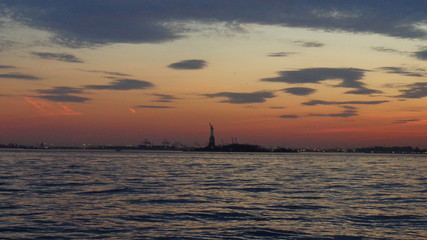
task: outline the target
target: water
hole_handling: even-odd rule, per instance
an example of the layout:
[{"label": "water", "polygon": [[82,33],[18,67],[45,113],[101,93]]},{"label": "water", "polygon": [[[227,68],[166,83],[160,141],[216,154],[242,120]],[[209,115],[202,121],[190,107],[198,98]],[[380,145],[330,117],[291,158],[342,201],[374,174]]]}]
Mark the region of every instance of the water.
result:
[{"label": "water", "polygon": [[7,151],[0,152],[0,239],[339,239],[427,239],[427,155],[313,154],[231,153],[165,152],[53,151]]}]

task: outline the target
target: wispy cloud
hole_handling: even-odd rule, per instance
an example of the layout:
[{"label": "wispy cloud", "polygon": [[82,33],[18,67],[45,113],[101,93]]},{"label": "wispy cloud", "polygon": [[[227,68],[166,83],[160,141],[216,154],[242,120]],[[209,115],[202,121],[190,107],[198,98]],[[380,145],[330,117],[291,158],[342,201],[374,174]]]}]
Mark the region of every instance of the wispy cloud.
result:
[{"label": "wispy cloud", "polygon": [[55,102],[69,102],[80,103],[85,102],[91,100],[90,98],[72,95],[65,94],[61,95],[57,94],[59,95],[45,95],[31,96],[33,97],[47,100]]},{"label": "wispy cloud", "polygon": [[38,89],[34,91],[41,94],[52,94],[56,95],[69,94],[78,94],[83,93],[84,89],[82,88],[77,88],[71,87],[62,86],[58,87],[54,87],[50,89]]},{"label": "wispy cloud", "polygon": [[73,87],[62,86],[54,87],[50,89],[38,89],[33,91],[41,95],[33,96],[33,97],[47,100],[57,102],[67,102],[82,103],[91,100],[91,98],[73,95],[76,94],[85,94],[87,90],[128,90],[143,89],[150,88],[154,86],[152,83],[146,81],[130,79],[118,79],[107,85],[87,85],[79,88]]},{"label": "wispy cloud", "polygon": [[296,54],[296,52],[278,52],[274,53],[270,53],[266,56],[271,57],[287,57],[291,55]]},{"label": "wispy cloud", "polygon": [[7,65],[0,65],[0,69],[8,69],[17,68],[15,66]]},{"label": "wispy cloud", "polygon": [[34,98],[38,98],[47,100],[55,102],[67,102],[82,103],[91,100],[91,98],[84,97],[72,95],[69,94],[83,94],[85,89],[81,88],[77,88],[71,87],[61,86],[59,87],[54,87],[50,89],[38,89],[33,91],[37,93],[42,95],[32,96]]},{"label": "wispy cloud", "polygon": [[418,82],[416,83],[410,84],[406,86],[409,89],[405,89],[399,90],[402,94],[395,97],[402,98],[422,98],[427,97],[427,82]]},{"label": "wispy cloud", "polygon": [[349,94],[363,95],[380,94],[384,92],[380,90],[370,89],[365,87],[361,87],[356,89],[347,91],[344,93]]},{"label": "wispy cloud", "polygon": [[172,95],[164,94],[151,94],[151,95],[156,97],[159,99],[152,101],[155,102],[173,102],[175,100],[180,99]]},{"label": "wispy cloud", "polygon": [[40,114],[49,116],[64,115],[81,115],[81,113],[79,112],[74,111],[71,107],[68,106],[63,103],[59,103],[53,104],[30,97],[24,97],[24,101],[26,102],[40,113]]},{"label": "wispy cloud", "polygon": [[222,92],[210,94],[205,94],[203,95],[209,98],[215,98],[219,97],[222,98],[226,98],[228,99],[222,101],[220,102],[227,103],[238,104],[257,103],[261,103],[266,101],[266,99],[270,98],[274,98],[275,96],[272,92],[266,91],[257,91],[259,92],[246,93],[226,92]]},{"label": "wispy cloud", "polygon": [[402,54],[407,54],[407,52],[402,51],[391,48],[381,47],[372,47],[371,49],[381,52],[391,53]]},{"label": "wispy cloud", "polygon": [[129,106],[129,111],[134,114],[136,113],[136,111],[134,107]]},{"label": "wispy cloud", "polygon": [[83,60],[73,55],[65,53],[59,53],[41,52],[32,52],[32,55],[36,56],[43,59],[47,59],[60,61],[74,63],[82,63],[83,61]]},{"label": "wispy cloud", "polygon": [[271,107],[269,108],[271,109],[285,109],[285,107],[275,106]]},{"label": "wispy cloud", "polygon": [[87,85],[83,87],[87,89],[100,90],[127,90],[144,89],[151,88],[155,85],[150,82],[141,80],[129,79],[117,79],[109,84],[103,85]]},{"label": "wispy cloud", "polygon": [[174,108],[176,107],[168,106],[152,105],[136,105],[138,106],[133,106],[133,108],[142,109],[169,109]]},{"label": "wispy cloud", "polygon": [[74,111],[72,108],[62,103],[59,103],[59,105],[62,109],[62,114],[65,115],[81,115],[81,113],[79,112]]},{"label": "wispy cloud", "polygon": [[196,59],[193,59],[189,60],[184,60],[170,64],[168,67],[173,69],[180,70],[193,70],[202,69],[207,66],[207,62],[204,60]]},{"label": "wispy cloud", "polygon": [[330,101],[316,100],[312,100],[307,102],[305,102],[301,104],[309,106],[324,105],[373,105],[385,103],[390,102],[386,100],[378,101]]},{"label": "wispy cloud", "polygon": [[307,41],[297,40],[299,41],[294,41],[292,42],[300,46],[309,48],[316,47],[316,48],[319,47],[323,47],[324,45],[324,43],[313,41]]},{"label": "wispy cloud", "polygon": [[397,120],[391,123],[396,124],[404,124],[412,122],[418,122],[422,120],[420,119],[404,119],[400,120]]},{"label": "wispy cloud", "polygon": [[310,116],[321,117],[333,117],[346,118],[356,116],[358,115],[356,108],[349,106],[343,106],[344,110],[342,112],[336,113],[323,114],[325,113],[318,114],[320,113],[313,114],[313,113],[308,115]]},{"label": "wispy cloud", "polygon": [[41,78],[31,75],[24,74],[18,73],[12,73],[10,74],[0,74],[0,78],[9,79],[28,80],[40,80]]},{"label": "wispy cloud", "polygon": [[128,77],[132,75],[118,72],[107,71],[99,70],[91,70],[79,69],[75,69],[83,72],[98,73],[100,73],[109,75],[117,77]]},{"label": "wispy cloud", "polygon": [[387,72],[385,73],[397,74],[407,76],[418,77],[422,77],[426,76],[422,73],[416,71],[412,71],[403,67],[382,67],[378,69]]}]

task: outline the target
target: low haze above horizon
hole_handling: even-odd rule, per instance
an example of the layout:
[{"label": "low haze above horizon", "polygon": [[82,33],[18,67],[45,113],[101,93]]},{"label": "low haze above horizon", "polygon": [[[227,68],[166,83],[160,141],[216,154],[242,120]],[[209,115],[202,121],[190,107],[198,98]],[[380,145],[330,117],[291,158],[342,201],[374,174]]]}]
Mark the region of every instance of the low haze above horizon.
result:
[{"label": "low haze above horizon", "polygon": [[94,0],[82,1],[60,0],[0,0],[0,143],[36,144],[42,142],[58,145],[101,144],[138,144],[147,139],[156,144],[166,139],[172,142],[206,145],[209,137],[209,122],[214,125],[217,144],[226,144],[237,138],[239,142],[269,146],[298,147],[355,147],[379,145],[427,147],[427,4],[420,0],[359,1],[277,0],[258,1],[254,0],[177,1],[151,0]]}]

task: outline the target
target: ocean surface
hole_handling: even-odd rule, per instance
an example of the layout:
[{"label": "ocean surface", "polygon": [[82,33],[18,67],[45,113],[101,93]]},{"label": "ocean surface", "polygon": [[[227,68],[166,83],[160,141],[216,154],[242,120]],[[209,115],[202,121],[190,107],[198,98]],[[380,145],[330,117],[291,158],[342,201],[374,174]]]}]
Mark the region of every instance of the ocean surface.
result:
[{"label": "ocean surface", "polygon": [[340,240],[379,239],[427,239],[427,155],[415,155],[304,153],[226,153],[114,151],[16,150],[1,150],[0,155],[0,239],[336,239]]}]

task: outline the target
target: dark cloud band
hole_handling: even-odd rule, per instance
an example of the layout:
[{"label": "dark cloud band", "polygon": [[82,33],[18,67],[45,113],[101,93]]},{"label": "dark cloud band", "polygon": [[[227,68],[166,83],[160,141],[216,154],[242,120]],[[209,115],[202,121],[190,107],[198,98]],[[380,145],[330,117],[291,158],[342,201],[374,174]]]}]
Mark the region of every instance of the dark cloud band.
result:
[{"label": "dark cloud band", "polygon": [[80,103],[85,102],[90,100],[92,99],[85,97],[71,95],[65,94],[63,95],[46,95],[32,96],[35,97],[56,102],[69,102]]},{"label": "dark cloud band", "polygon": [[397,74],[407,76],[418,77],[422,77],[426,76],[422,73],[416,71],[412,71],[402,67],[383,67],[379,68],[379,69],[386,72],[386,73]]},{"label": "dark cloud band", "polygon": [[209,98],[215,98],[219,97],[228,99],[222,101],[220,102],[227,103],[238,104],[257,103],[261,103],[266,101],[266,99],[270,98],[274,98],[275,96],[272,92],[266,91],[257,91],[259,92],[245,93],[226,92],[222,92],[211,94],[205,94],[204,96],[208,97]]},{"label": "dark cloud band", "polygon": [[316,92],[316,89],[301,87],[295,87],[293,88],[289,88],[283,89],[284,92],[299,96],[304,96],[314,94],[312,93]]},{"label": "dark cloud band", "polygon": [[427,50],[420,50],[422,51],[418,51],[414,53],[415,57],[421,60],[427,60]]},{"label": "dark cloud band", "polygon": [[185,60],[178,62],[173,63],[167,66],[170,68],[178,70],[192,70],[203,69],[207,64],[208,63],[204,60],[196,59],[193,59],[189,60]]},{"label": "dark cloud band", "polygon": [[[315,29],[330,31],[344,31],[358,33],[373,33],[402,38],[414,38],[423,39],[427,38],[427,31],[417,26],[427,21],[427,5],[416,1],[381,1],[361,0],[356,2],[344,0],[339,1],[295,0],[272,1],[242,0],[231,1],[227,0],[210,1],[208,5],[205,1],[197,1],[179,0],[175,1],[161,0],[154,1],[146,0],[137,1],[131,0],[79,1],[57,0],[32,1],[18,0],[4,0],[0,14],[11,16],[14,20],[38,29],[47,29],[55,35],[54,39],[59,43],[73,47],[83,47],[93,44],[128,43],[155,43],[179,39],[187,33],[187,28],[177,27],[173,23],[195,22],[200,23],[220,23],[227,22],[237,24],[260,24]],[[318,43],[314,44],[304,43],[311,47],[319,47]]]},{"label": "dark cloud band", "polygon": [[402,98],[422,98],[427,97],[427,82],[418,82],[416,83],[415,83],[407,85],[408,88],[406,89],[399,90],[402,94],[395,97]]},{"label": "dark cloud band", "polygon": [[330,101],[316,100],[312,100],[307,102],[305,102],[301,104],[309,106],[324,105],[373,105],[385,103],[390,102],[386,100],[380,101]]},{"label": "dark cloud band", "polygon": [[300,117],[297,115],[282,115],[280,116],[279,117],[279,118],[288,119],[295,119]]},{"label": "dark cloud band", "polygon": [[297,53],[293,52],[277,52],[275,53],[271,53],[266,56],[270,57],[286,57]]},{"label": "dark cloud band", "polygon": [[395,124],[404,124],[412,122],[418,122],[422,120],[420,119],[404,119],[402,120],[397,120],[392,123]]},{"label": "dark cloud band", "polygon": [[323,47],[324,45],[323,43],[310,41],[292,41],[295,43],[303,47],[312,48]]},{"label": "dark cloud band", "polygon": [[357,110],[351,109],[347,109],[343,111],[338,113],[324,114],[311,114],[308,116],[323,117],[333,117],[346,118],[351,117],[359,115],[358,114]]},{"label": "dark cloud band", "polygon": [[294,84],[319,83],[329,80],[339,80],[342,82],[334,86],[337,87],[350,88],[354,88],[354,90],[345,93],[352,94],[366,94],[383,93],[380,91],[367,88],[364,85],[366,84],[361,81],[368,70],[361,69],[355,68],[306,68],[298,70],[290,71],[279,71],[279,76],[271,78],[267,78],[261,79],[261,81],[272,82],[280,82]]},{"label": "dark cloud band", "polygon": [[129,79],[118,79],[106,85],[87,85],[83,87],[87,89],[100,90],[126,90],[145,89],[153,87],[155,85],[151,83],[146,81],[141,80]]},{"label": "dark cloud band", "polygon": [[73,55],[64,53],[58,53],[40,52],[33,52],[32,55],[36,56],[43,59],[47,59],[60,61],[72,63],[81,63],[84,61],[79,58]]},{"label": "dark cloud band", "polygon": [[56,95],[73,94],[78,94],[83,93],[83,89],[82,88],[64,87],[54,87],[51,89],[39,89],[35,91],[41,94],[51,94]]},{"label": "dark cloud band", "polygon": [[16,68],[14,66],[6,65],[0,65],[0,69],[9,69]]},{"label": "dark cloud band", "polygon": [[0,78],[10,79],[27,80],[40,80],[41,78],[31,75],[16,73],[12,73],[14,74],[0,74]]}]

